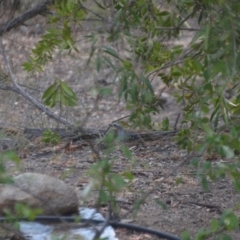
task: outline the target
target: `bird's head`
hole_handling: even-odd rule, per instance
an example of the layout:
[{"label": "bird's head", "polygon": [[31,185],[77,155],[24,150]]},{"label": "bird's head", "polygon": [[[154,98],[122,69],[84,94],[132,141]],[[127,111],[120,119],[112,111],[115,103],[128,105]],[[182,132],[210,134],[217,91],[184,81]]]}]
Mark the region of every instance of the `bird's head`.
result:
[{"label": "bird's head", "polygon": [[118,140],[123,141],[127,139],[128,139],[128,132],[126,131],[125,130],[123,126],[118,123],[113,123],[109,124],[110,126],[111,127],[116,131],[116,136],[120,139]]},{"label": "bird's head", "polygon": [[109,124],[109,126],[114,128],[118,130],[124,130],[123,126],[118,123],[113,123]]}]

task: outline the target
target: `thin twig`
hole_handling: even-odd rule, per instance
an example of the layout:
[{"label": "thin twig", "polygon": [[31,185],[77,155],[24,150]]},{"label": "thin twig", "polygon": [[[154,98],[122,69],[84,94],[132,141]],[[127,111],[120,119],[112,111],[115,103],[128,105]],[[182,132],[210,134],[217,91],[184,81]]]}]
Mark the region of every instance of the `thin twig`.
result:
[{"label": "thin twig", "polygon": [[117,122],[123,119],[130,117],[131,115],[129,113],[129,115],[122,117],[116,120],[112,121],[112,123]]},{"label": "thin twig", "polygon": [[96,227],[95,230],[96,228],[96,233],[93,239],[94,240],[100,239],[101,234],[102,234],[106,227],[110,225],[109,222],[110,224],[110,216],[109,211],[107,215],[107,216],[104,221],[103,225],[102,225],[100,230],[99,231]]},{"label": "thin twig", "polygon": [[175,60],[171,61],[170,61],[166,63],[161,67],[158,69],[151,72],[147,75],[147,79],[148,78],[153,74],[157,74],[161,71],[175,65],[182,63],[182,62],[186,60],[184,59],[194,50],[190,48],[191,49],[185,49]]},{"label": "thin twig", "polygon": [[199,9],[197,6],[196,8],[193,12],[188,15],[180,22],[176,28],[177,29],[179,29],[181,25],[185,22],[199,10]]},{"label": "thin twig", "polygon": [[83,6],[81,1],[79,0],[79,2],[82,8],[83,8],[97,17],[103,21],[103,22],[108,23],[108,22],[104,17],[99,14],[95,12],[91,9],[90,9],[85,6]]},{"label": "thin twig", "polygon": [[174,130],[177,130],[177,127],[178,121],[180,117],[181,113],[179,113],[175,122],[174,126]]},{"label": "thin twig", "polygon": [[209,204],[195,202],[189,201],[185,201],[187,202],[182,202],[184,203],[191,204],[199,206],[208,208],[212,209],[216,209],[220,215],[221,214],[223,213],[223,212],[220,206]]}]

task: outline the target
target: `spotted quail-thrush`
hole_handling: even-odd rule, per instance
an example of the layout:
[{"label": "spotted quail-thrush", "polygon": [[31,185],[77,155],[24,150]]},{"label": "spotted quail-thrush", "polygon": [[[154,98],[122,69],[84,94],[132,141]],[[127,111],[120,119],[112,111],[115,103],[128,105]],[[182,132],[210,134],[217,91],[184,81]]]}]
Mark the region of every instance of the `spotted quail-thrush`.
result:
[{"label": "spotted quail-thrush", "polygon": [[135,131],[131,131],[124,129],[124,127],[117,123],[113,123],[109,125],[115,129],[116,129],[118,139],[123,142],[126,142],[138,140],[155,140],[165,136],[171,136],[176,134],[176,131],[151,131],[147,132]]}]

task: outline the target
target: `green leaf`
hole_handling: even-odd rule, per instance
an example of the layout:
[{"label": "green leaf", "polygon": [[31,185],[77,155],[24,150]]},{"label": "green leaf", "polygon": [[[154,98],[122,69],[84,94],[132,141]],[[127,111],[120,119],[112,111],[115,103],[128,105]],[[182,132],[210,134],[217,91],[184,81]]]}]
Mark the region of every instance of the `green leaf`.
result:
[{"label": "green leaf", "polygon": [[180,177],[178,178],[177,178],[175,182],[176,183],[176,187],[177,186],[182,183],[182,178]]},{"label": "green leaf", "polygon": [[167,210],[167,205],[163,202],[159,200],[155,199],[155,202],[159,205],[160,205],[163,210]]},{"label": "green leaf", "polygon": [[137,85],[133,82],[131,86],[130,92],[131,94],[132,101],[135,102],[138,100],[138,90]]},{"label": "green leaf", "polygon": [[229,146],[223,145],[222,145],[220,149],[223,151],[220,151],[221,154],[228,159],[231,158],[233,158],[235,156],[234,151],[235,150],[232,150]]},{"label": "green leaf", "polygon": [[223,233],[221,237],[221,240],[233,240],[231,236],[226,234],[227,233]]},{"label": "green leaf", "polygon": [[184,240],[192,240],[192,238],[190,236],[189,232],[185,230],[185,232],[184,230],[181,234],[181,239]]},{"label": "green leaf", "polygon": [[102,189],[99,190],[99,195],[101,203],[107,203],[108,199],[106,192]]},{"label": "green leaf", "polygon": [[43,133],[43,137],[42,141],[46,143],[51,143],[55,145],[59,143],[61,141],[61,137],[56,133],[55,133],[50,130],[45,130]]},{"label": "green leaf", "polygon": [[65,82],[61,81],[60,82],[60,86],[65,93],[69,96],[72,97],[76,97],[73,91]]},{"label": "green leaf", "polygon": [[94,37],[93,42],[91,48],[91,50],[87,61],[86,66],[88,66],[96,50],[95,43],[96,45],[97,39],[95,38]]},{"label": "green leaf", "polygon": [[215,219],[214,218],[211,222],[211,228],[214,232],[218,230],[219,228],[219,224],[217,220]]},{"label": "green leaf", "polygon": [[118,24],[119,20],[120,16],[121,18],[122,13],[122,9],[119,9],[114,15],[113,23],[114,25]]},{"label": "green leaf", "polygon": [[96,59],[96,66],[98,73],[100,71],[102,64],[102,60],[98,52]]},{"label": "green leaf", "polygon": [[209,38],[211,27],[210,23],[209,25],[208,23],[205,27],[204,43],[204,45],[205,51],[209,49]]},{"label": "green leaf", "polygon": [[225,210],[220,220],[225,226],[228,230],[237,230],[239,225],[238,217],[231,211],[233,210]]},{"label": "green leaf", "polygon": [[233,181],[234,186],[236,191],[239,193],[240,191],[240,183],[238,179],[234,178]]},{"label": "green leaf", "polygon": [[210,123],[214,117],[219,110],[220,106],[219,104],[218,106],[216,106],[212,113],[210,119]]},{"label": "green leaf", "polygon": [[132,172],[125,172],[122,174],[127,180],[132,181],[134,178],[134,176]]},{"label": "green leaf", "polygon": [[131,61],[125,60],[123,60],[122,63],[125,69],[131,71],[133,69],[133,65]]},{"label": "green leaf", "polygon": [[17,154],[13,151],[5,151],[2,156],[0,154],[0,159],[4,159],[6,162],[6,160],[10,160],[18,164],[19,162],[20,164],[20,160]]},{"label": "green leaf", "polygon": [[154,91],[150,82],[149,79],[142,75],[139,76],[139,77],[145,85],[150,91],[152,93],[154,93]]},{"label": "green leaf", "polygon": [[205,191],[208,191],[209,190],[208,183],[206,177],[204,177],[200,180],[202,181],[202,185]]},{"label": "green leaf", "polygon": [[207,135],[209,137],[210,137],[214,136],[214,132],[213,131],[210,127],[209,125],[204,124],[202,125],[203,129]]},{"label": "green leaf", "polygon": [[122,146],[121,149],[126,157],[129,159],[133,158],[132,157],[132,153],[129,149],[128,147],[124,146]]},{"label": "green leaf", "polygon": [[56,81],[54,84],[50,85],[51,86],[47,88],[47,91],[46,89],[43,95],[42,98],[44,101],[49,101],[51,99],[51,95],[57,90],[58,84]]},{"label": "green leaf", "polygon": [[111,181],[113,182],[114,189],[118,191],[122,189],[121,188],[125,187],[126,185],[126,183],[124,179],[121,175],[117,174],[111,174],[110,177],[111,177]]},{"label": "green leaf", "polygon": [[108,57],[104,56],[102,57],[103,59],[107,64],[109,66],[114,70],[116,70],[116,68],[112,62]]},{"label": "green leaf", "polygon": [[107,96],[111,95],[112,91],[112,89],[110,88],[104,87],[99,89],[99,94],[104,95],[102,96]]},{"label": "green leaf", "polygon": [[112,56],[119,59],[121,58],[119,56],[114,49],[106,46],[104,46],[103,49],[103,51]]}]

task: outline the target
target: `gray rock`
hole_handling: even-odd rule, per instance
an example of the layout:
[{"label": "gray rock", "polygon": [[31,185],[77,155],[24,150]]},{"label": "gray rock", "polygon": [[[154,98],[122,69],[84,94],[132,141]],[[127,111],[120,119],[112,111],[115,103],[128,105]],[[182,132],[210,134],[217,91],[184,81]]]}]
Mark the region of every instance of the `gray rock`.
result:
[{"label": "gray rock", "polygon": [[7,208],[14,212],[14,205],[17,203],[23,203],[35,208],[42,208],[43,212],[42,215],[54,215],[52,214],[64,215],[78,213],[78,199],[76,194],[73,188],[67,185],[63,181],[43,174],[33,173],[28,172],[20,175],[14,178],[15,183],[11,185],[7,184],[0,186],[0,214],[3,215],[6,208]]}]

